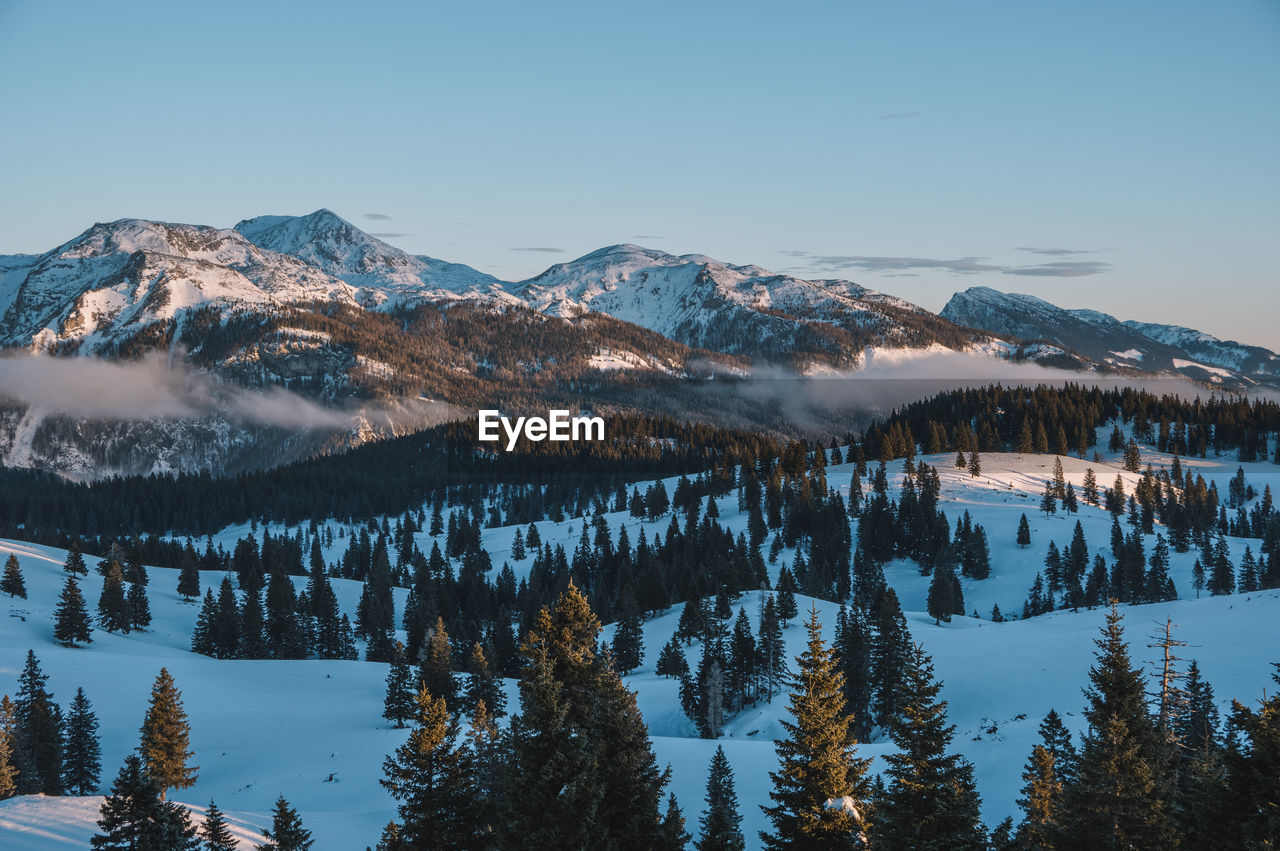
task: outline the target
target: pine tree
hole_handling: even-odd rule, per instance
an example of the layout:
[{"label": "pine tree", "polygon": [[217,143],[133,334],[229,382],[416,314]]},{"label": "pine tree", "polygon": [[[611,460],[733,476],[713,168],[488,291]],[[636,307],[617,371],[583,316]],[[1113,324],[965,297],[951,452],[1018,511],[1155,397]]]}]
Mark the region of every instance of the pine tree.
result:
[{"label": "pine tree", "polygon": [[99,625],[109,632],[129,633],[133,622],[133,611],[125,595],[122,567],[117,560],[113,559],[109,562],[98,603]]},{"label": "pine tree", "polygon": [[239,844],[223,814],[214,801],[210,800],[206,813],[205,819],[198,829],[198,834],[202,842],[201,851],[237,851]]},{"label": "pine tree", "polygon": [[416,714],[416,690],[411,669],[405,658],[404,645],[398,640],[395,645],[395,656],[390,666],[386,681],[383,718],[394,721],[397,728],[402,728],[405,722]]},{"label": "pine tree", "polygon": [[773,833],[760,833],[765,848],[773,849],[800,847],[811,849],[862,847],[867,844],[868,806],[871,788],[867,773],[869,761],[856,757],[851,715],[845,712],[843,675],[839,672],[833,651],[823,643],[817,609],[813,608],[807,621],[808,647],[797,659],[798,667],[788,708],[796,721],[781,720],[788,738],[774,742],[781,766],[770,774],[774,787],[770,794],[774,806],[761,806],[773,825]]},{"label": "pine tree", "polygon": [[90,620],[85,601],[74,574],[67,575],[55,612],[54,638],[65,646],[72,647],[92,642]]},{"label": "pine tree", "polygon": [[99,722],[92,709],[92,705],[81,688],[77,692],[71,703],[65,726],[63,745],[63,784],[71,792],[80,796],[94,794],[99,784],[101,769],[101,752],[98,734]]},{"label": "pine tree", "polygon": [[159,786],[162,800],[170,788],[185,789],[194,784],[198,767],[186,764],[194,754],[189,748],[190,726],[182,702],[182,697],[167,669],[162,667],[152,688],[148,709],[141,730],[140,753],[147,767],[148,773]]},{"label": "pine tree", "polygon": [[643,638],[640,617],[633,609],[624,614],[618,622],[611,644],[614,662],[620,673],[626,674],[639,667],[643,659]]},{"label": "pine tree", "polygon": [[442,617],[438,617],[436,624],[428,640],[420,672],[420,679],[430,693],[444,700],[449,705],[455,705],[457,700],[457,683],[453,674],[452,649],[447,631]]},{"label": "pine tree", "polygon": [[960,755],[946,753],[956,729],[946,723],[946,702],[937,698],[942,684],[933,679],[933,663],[918,644],[905,661],[903,701],[900,714],[889,722],[889,735],[899,751],[886,756],[889,786],[876,805],[877,818],[873,838],[881,847],[923,849],[984,849],[987,835],[980,822],[979,797],[974,784],[972,766]]},{"label": "pine tree", "polygon": [[669,677],[679,677],[689,673],[688,662],[677,638],[673,636],[663,647],[659,654],[656,664],[655,672],[660,676]]},{"label": "pine tree", "polygon": [[7,594],[12,598],[27,599],[27,593],[24,579],[17,556],[11,553],[6,561],[2,579],[0,577],[0,592]]},{"label": "pine tree", "polygon": [[1030,545],[1031,541],[1031,537],[1028,520],[1024,512],[1020,519],[1017,531],[1016,542],[1020,547],[1026,547]]},{"label": "pine tree", "polygon": [[971,477],[976,478],[981,476],[981,463],[978,451],[974,450],[970,454],[968,466],[968,470]]},{"label": "pine tree", "polygon": [[275,803],[271,828],[262,830],[265,842],[257,846],[258,851],[309,851],[314,844],[311,832],[303,827],[299,814],[290,806],[282,794]]},{"label": "pine tree", "polygon": [[[1216,837],[1230,847],[1263,849],[1274,847],[1280,834],[1280,815],[1275,802],[1280,801],[1280,691],[1273,690],[1260,701],[1256,710],[1233,700],[1228,726],[1232,732],[1224,755],[1225,787],[1222,797],[1224,836]],[[1280,687],[1280,664],[1273,679]]]},{"label": "pine tree", "polygon": [[417,693],[415,725],[406,742],[383,762],[384,778],[379,782],[398,802],[400,840],[413,848],[454,849],[471,849],[476,843],[479,830],[479,814],[475,811],[476,793],[472,769],[464,748],[458,745],[460,729],[456,716],[451,716],[443,699],[431,695],[424,686]]},{"label": "pine tree", "polygon": [[1095,641],[1098,651],[1090,675],[1091,686],[1085,693],[1090,705],[1085,713],[1090,733],[1084,738],[1074,779],[1066,788],[1062,823],[1074,846],[1099,848],[1168,847],[1172,840],[1166,802],[1161,790],[1159,742],[1145,702],[1142,672],[1130,663],[1119,614],[1113,605],[1101,638]]},{"label": "pine tree", "polygon": [[[949,566],[938,565],[934,567],[932,579],[928,588],[926,605],[928,615],[935,617],[935,624],[939,624],[943,621],[950,622],[952,615],[956,613],[957,606],[954,594],[955,586],[955,578]],[[962,605],[959,610],[963,612]]]},{"label": "pine tree", "polygon": [[47,680],[33,651],[29,650],[23,670],[19,676],[19,686],[13,706],[17,734],[15,738],[30,767],[19,775],[19,791],[23,794],[63,795],[62,773],[63,763],[62,740],[63,715],[60,708],[47,688]]},{"label": "pine tree", "polygon": [[695,846],[698,851],[745,851],[745,838],[742,832],[738,800],[734,786],[734,775],[722,747],[717,748],[709,767],[705,799],[707,808],[700,820],[700,835]]},{"label": "pine tree", "polygon": [[463,688],[462,705],[468,712],[474,713],[482,703],[489,718],[499,718],[505,715],[506,695],[502,685],[489,663],[481,645],[477,642],[473,644],[466,662],[466,675]]},{"label": "pine tree", "polygon": [[[794,583],[788,570],[784,567],[780,573],[779,586],[776,603],[779,617],[784,627],[788,625],[790,621],[798,616],[798,609],[794,594]],[[789,581],[784,582],[784,578]]]},{"label": "pine tree", "polygon": [[12,707],[6,694],[0,706],[0,801],[17,794],[18,788],[18,767],[16,763],[16,750],[19,744],[15,738],[16,726],[12,717]]},{"label": "pine tree", "polygon": [[885,587],[877,594],[871,613],[871,620],[874,631],[871,646],[871,669],[874,686],[873,708],[876,722],[885,727],[899,712],[905,686],[904,672],[911,649],[910,634],[896,594],[892,588]]},{"label": "pine tree", "polygon": [[1022,775],[1024,783],[1018,804],[1023,809],[1024,819],[1017,832],[1017,839],[1021,847],[1046,851],[1054,850],[1059,827],[1057,823],[1063,792],[1062,779],[1057,775],[1054,757],[1042,744],[1036,744],[1033,749]]},{"label": "pine tree", "polygon": [[209,634],[214,657],[222,659],[236,658],[239,653],[240,639],[240,614],[235,592],[229,576],[224,575],[220,585],[216,604],[210,625]]},{"label": "pine tree", "polygon": [[131,629],[143,630],[150,625],[152,618],[149,607],[149,603],[146,588],[146,583],[142,581],[130,582],[126,597]]},{"label": "pine tree", "polygon": [[91,847],[105,851],[135,851],[139,849],[152,849],[168,851],[182,851],[199,848],[195,827],[191,824],[188,811],[179,804],[165,801],[158,783],[145,769],[142,759],[132,753],[127,757],[111,788],[111,793],[102,803],[98,825],[103,832],[91,838]]},{"label": "pine tree", "polygon": [[72,540],[63,569],[69,574],[75,576],[88,576],[88,569],[84,561],[78,542]]},{"label": "pine tree", "polygon": [[194,552],[189,546],[184,552],[178,580],[177,593],[189,602],[200,596],[200,576]]}]

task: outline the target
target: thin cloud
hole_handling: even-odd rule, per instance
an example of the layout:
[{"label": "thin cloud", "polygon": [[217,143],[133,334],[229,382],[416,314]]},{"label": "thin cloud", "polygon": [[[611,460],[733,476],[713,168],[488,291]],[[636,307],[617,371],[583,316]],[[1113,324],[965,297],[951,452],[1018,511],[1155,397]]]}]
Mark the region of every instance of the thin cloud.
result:
[{"label": "thin cloud", "polygon": [[877,273],[908,271],[914,269],[930,269],[947,271],[953,274],[964,275],[1003,271],[1006,267],[985,262],[987,258],[977,256],[947,259],[900,256],[826,255],[808,255],[810,267],[824,271],[838,271],[851,269]]},{"label": "thin cloud", "polygon": [[412,236],[412,234],[406,233],[382,232],[370,232],[370,235],[379,238],[395,238]]},{"label": "thin cloud", "polygon": [[1060,256],[1098,253],[1096,251],[1090,250],[1086,250],[1059,248],[1019,247],[1015,250],[1049,256]]},{"label": "thin cloud", "polygon": [[363,215],[364,218],[370,220],[389,220],[392,218],[390,215],[382,213],[376,213],[370,212]]},{"label": "thin cloud", "polygon": [[909,112],[893,113],[880,116],[879,120],[885,120],[914,117],[920,114],[918,111],[911,111]]},{"label": "thin cloud", "polygon": [[520,252],[549,253],[565,253],[564,249],[556,247],[536,246],[531,246],[527,247],[515,247],[510,249],[511,251]]},{"label": "thin cloud", "polygon": [[1079,277],[1099,274],[1110,270],[1112,264],[1096,261],[1060,261],[1030,266],[1013,267],[1003,270],[1002,274],[1025,276],[1067,277]]},{"label": "thin cloud", "polygon": [[658,235],[634,235],[630,238],[634,239],[645,240],[659,240],[665,237]]},{"label": "thin cloud", "polygon": [[[807,270],[820,273],[837,273],[858,271],[887,276],[910,276],[919,274],[916,270],[933,270],[959,276],[982,274],[1002,274],[1037,277],[1080,277],[1098,274],[1111,270],[1111,264],[1099,261],[1063,260],[1031,265],[1016,265],[996,264],[981,256],[969,256],[951,259],[907,256],[822,255],[802,251],[788,250],[779,252],[787,256],[804,259]],[[1036,249],[1041,253],[1052,255],[1088,252],[1065,249]]]}]

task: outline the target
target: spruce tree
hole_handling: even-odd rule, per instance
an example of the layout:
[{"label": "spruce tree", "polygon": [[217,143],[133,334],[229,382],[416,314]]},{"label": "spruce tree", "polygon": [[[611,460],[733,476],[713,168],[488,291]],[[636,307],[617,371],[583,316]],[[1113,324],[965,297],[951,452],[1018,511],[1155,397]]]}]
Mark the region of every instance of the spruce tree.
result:
[{"label": "spruce tree", "polygon": [[1173,840],[1159,772],[1162,763],[1161,746],[1146,705],[1142,671],[1131,664],[1123,634],[1122,617],[1113,605],[1097,644],[1096,662],[1089,672],[1091,686],[1084,692],[1090,703],[1084,714],[1090,730],[1083,740],[1074,778],[1065,790],[1062,825],[1074,848],[1168,847]]},{"label": "spruce tree", "polygon": [[55,612],[54,638],[65,646],[72,647],[92,642],[90,620],[85,601],[74,574],[67,575]]},{"label": "spruce tree", "polygon": [[98,733],[99,723],[91,704],[81,687],[71,702],[65,726],[63,745],[63,783],[68,791],[81,796],[93,794],[98,788],[101,770],[101,751]]},{"label": "spruce tree", "polygon": [[1018,803],[1024,813],[1024,818],[1017,832],[1017,840],[1022,848],[1051,851],[1056,847],[1056,838],[1058,834],[1058,820],[1063,791],[1062,779],[1057,774],[1054,757],[1042,744],[1036,744],[1033,749],[1022,775],[1024,783]]},{"label": "spruce tree", "polygon": [[1030,545],[1031,541],[1031,537],[1028,520],[1024,512],[1020,519],[1016,536],[1016,543],[1021,547],[1026,547]]},{"label": "spruce tree", "polygon": [[200,577],[194,553],[189,547],[184,553],[178,580],[177,592],[189,603],[200,596]]},{"label": "spruce tree", "polygon": [[902,706],[898,715],[888,723],[889,735],[899,751],[886,756],[888,787],[876,803],[875,843],[892,848],[932,849],[984,849],[987,835],[980,822],[979,797],[973,782],[973,768],[961,755],[947,752],[956,728],[946,723],[946,702],[937,698],[942,684],[934,679],[932,661],[917,644],[907,658],[904,673]]},{"label": "spruce tree", "polygon": [[949,622],[957,607],[954,592],[954,586],[955,577],[948,566],[938,565],[933,568],[933,575],[928,589],[926,605],[927,613],[935,618],[935,624],[939,624],[943,621]]},{"label": "spruce tree", "polygon": [[68,554],[63,569],[69,574],[75,576],[88,576],[88,570],[79,547],[78,542],[73,541],[68,550]]},{"label": "spruce tree", "polygon": [[186,789],[195,783],[198,766],[188,766],[188,761],[194,754],[189,748],[190,726],[182,702],[182,697],[167,669],[162,667],[152,688],[149,704],[141,730],[140,753],[147,767],[148,772],[159,786],[162,800],[171,788]]},{"label": "spruce tree", "polygon": [[620,673],[627,674],[639,667],[643,659],[643,637],[639,615],[633,609],[626,612],[618,622],[611,645],[614,662]]},{"label": "spruce tree", "polygon": [[770,794],[775,805],[761,807],[772,823],[773,831],[759,834],[766,849],[802,848],[813,849],[860,847],[866,845],[870,814],[868,808],[871,788],[867,773],[869,760],[856,757],[851,717],[845,710],[844,683],[833,652],[824,644],[816,606],[805,623],[809,641],[806,649],[797,659],[798,667],[788,708],[795,722],[781,720],[788,738],[774,742],[781,766],[770,774],[774,787]]},{"label": "spruce tree", "polygon": [[63,716],[60,708],[47,688],[47,680],[33,651],[29,650],[23,670],[19,676],[19,687],[12,707],[17,731],[16,740],[23,753],[23,760],[29,761],[28,770],[19,774],[19,791],[23,794],[63,795],[62,773],[63,765],[62,738]]},{"label": "spruce tree", "polygon": [[113,559],[109,561],[98,603],[99,625],[108,632],[129,632],[133,623],[133,612],[125,594],[122,568],[117,560]]},{"label": "spruce tree", "polygon": [[474,713],[482,702],[486,708],[487,714],[493,718],[501,718],[505,713],[506,695],[501,683],[494,673],[480,644],[476,642],[472,646],[466,662],[466,675],[463,687],[462,704],[469,713]]},{"label": "spruce tree", "polygon": [[416,716],[416,690],[412,670],[405,659],[404,646],[398,640],[395,645],[395,656],[390,665],[386,681],[383,718],[394,721],[397,728],[403,728],[404,722]]},{"label": "spruce tree", "polygon": [[239,844],[223,814],[214,801],[210,800],[203,823],[198,827],[198,834],[201,841],[201,851],[237,851]]},{"label": "spruce tree", "polygon": [[257,846],[258,851],[309,851],[314,844],[311,832],[303,827],[299,814],[290,806],[282,794],[277,800],[273,810],[272,826],[262,830],[265,842]]},{"label": "spruce tree", "polygon": [[[1227,847],[1258,849],[1273,848],[1280,839],[1280,764],[1280,689],[1273,689],[1260,700],[1256,710],[1234,700],[1228,722],[1229,735],[1224,756],[1225,780],[1221,797],[1223,832],[1216,839]],[[1275,685],[1280,688],[1280,665],[1276,665]]]},{"label": "spruce tree", "polygon": [[427,644],[420,672],[420,679],[431,694],[444,700],[447,705],[455,706],[457,699],[457,683],[453,674],[452,649],[449,637],[442,617],[438,617]]},{"label": "spruce tree", "polygon": [[129,584],[126,599],[129,615],[131,629],[143,630],[150,625],[152,618],[149,607],[145,581],[134,581]]},{"label": "spruce tree", "polygon": [[21,567],[16,555],[10,554],[5,564],[3,575],[0,579],[0,592],[7,594],[12,598],[27,599],[27,593]]},{"label": "spruce tree", "polygon": [[18,787],[18,770],[15,758],[15,749],[18,744],[15,739],[15,727],[10,716],[11,708],[7,694],[3,698],[4,703],[0,708],[0,801],[17,794]]},{"label": "spruce tree", "polygon": [[741,816],[734,784],[734,775],[722,747],[717,747],[709,767],[705,799],[707,808],[700,820],[700,835],[695,846],[700,851],[745,851],[745,838],[741,829]]},{"label": "spruce tree", "polygon": [[655,671],[659,676],[670,677],[679,677],[689,673],[688,662],[677,638],[673,635],[660,651],[656,664]]},{"label": "spruce tree", "polygon": [[443,698],[432,696],[424,686],[417,693],[415,725],[406,742],[383,762],[384,777],[379,783],[398,801],[399,833],[401,841],[413,848],[470,849],[477,843],[480,815],[475,809],[476,792],[471,763],[464,748],[458,744],[460,729],[456,716],[451,715]]},{"label": "spruce tree", "polygon": [[158,783],[146,770],[142,760],[137,754],[129,754],[101,807],[98,824],[102,832],[91,838],[91,848],[106,851],[139,851],[143,849],[182,851],[199,848],[195,826],[191,824],[188,811],[179,804],[165,801]]}]

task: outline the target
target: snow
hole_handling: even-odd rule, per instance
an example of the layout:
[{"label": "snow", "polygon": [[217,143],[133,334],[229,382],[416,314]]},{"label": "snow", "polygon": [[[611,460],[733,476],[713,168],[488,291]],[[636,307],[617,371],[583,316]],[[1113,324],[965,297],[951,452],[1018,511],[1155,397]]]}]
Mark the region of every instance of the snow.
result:
[{"label": "snow", "polygon": [[1136,360],[1141,361],[1145,354],[1136,348],[1131,348],[1124,351],[1112,351],[1111,354],[1123,359]]},{"label": "snow", "polygon": [[1172,361],[1175,368],[1180,369],[1184,369],[1191,368],[1203,370],[1217,376],[1228,377],[1232,377],[1233,373],[1229,370],[1211,366],[1196,362],[1177,358]]},{"label": "snow", "polygon": [[[315,833],[317,851],[371,846],[396,807],[378,784],[382,761],[407,735],[380,719],[386,665],[361,662],[218,661],[194,655],[186,649],[198,606],[179,601],[174,572],[152,567],[149,592],[155,623],[148,632],[119,636],[96,631],[88,648],[66,649],[52,642],[51,613],[63,581],[61,550],[2,540],[0,559],[17,552],[26,577],[30,600],[0,599],[0,693],[12,693],[28,646],[35,649],[61,704],[82,685],[102,720],[105,788],[134,744],[150,685],[162,664],[174,674],[189,714],[199,781],[173,797],[192,807],[215,799],[247,838],[268,822],[275,796],[284,794]],[[964,510],[985,527],[991,548],[992,578],[962,581],[967,610],[981,613],[939,625],[923,612],[927,582],[911,562],[891,562],[885,573],[901,599],[912,636],[933,657],[956,736],[954,746],[973,762],[988,826],[1016,813],[1020,774],[1044,714],[1054,707],[1077,736],[1083,728],[1083,693],[1104,611],[1060,611],[1026,621],[994,623],[988,619],[993,603],[1010,613],[1019,610],[1051,539],[1064,546],[1079,519],[1092,552],[1107,551],[1111,514],[1083,504],[1078,515],[1039,513],[1039,495],[1053,471],[1052,455],[983,454],[981,477],[953,467],[951,454],[921,458],[940,473],[942,508],[953,524]],[[777,761],[772,739],[781,736],[787,697],[757,705],[728,720],[721,740],[702,740],[680,710],[676,682],[654,674],[657,653],[677,626],[680,605],[644,622],[645,662],[627,678],[651,733],[659,764],[672,766],[672,786],[694,834],[703,805],[707,766],[720,745],[734,770],[748,846],[755,848]],[[1270,684],[1270,663],[1280,658],[1280,591],[1197,599],[1188,575],[1195,553],[1173,554],[1171,574],[1181,598],[1171,603],[1121,607],[1133,659],[1152,659],[1147,637],[1169,616],[1214,689],[1221,711],[1234,699],[1251,700]],[[0,846],[7,848],[83,847],[94,830],[99,798],[36,798],[0,801]],[[1217,483],[1221,494],[1239,465],[1256,489],[1280,487],[1280,466],[1212,458],[1182,458],[1183,465]],[[1108,455],[1102,463],[1063,457],[1064,474],[1079,490],[1086,469],[1093,466],[1100,486],[1110,486],[1119,471],[1129,490],[1136,479]],[[827,639],[832,638],[836,604],[799,597],[801,616],[784,630],[791,658],[803,649],[803,613],[816,607]],[[670,516],[647,522],[620,511],[606,516],[615,539],[622,524],[631,536],[665,534]],[[544,541],[573,549],[581,532],[583,517],[536,524]],[[511,541],[520,525],[482,530],[482,541],[497,568],[510,559]],[[732,495],[717,501],[721,523],[735,534],[747,527]],[[879,771],[893,746],[878,734],[858,751]],[[359,584],[333,580],[343,610],[353,614]],[[1032,527],[1032,546],[1021,550],[1013,540],[1018,519],[1025,511]],[[765,591],[737,598],[755,629]],[[852,464],[829,466],[828,483],[847,492]],[[341,556],[353,527],[329,523],[348,532],[324,553],[329,562]],[[227,548],[250,529],[237,525],[213,537]],[[91,607],[98,597],[100,578],[93,572],[82,583]],[[1145,449],[1142,462],[1167,467],[1170,457]],[[902,479],[902,461],[887,465],[892,492]],[[1233,560],[1245,547],[1259,542],[1230,538]],[[510,563],[518,577],[527,575],[531,559]],[[702,649],[695,641],[685,652],[694,667]],[[507,681],[511,709],[519,707],[514,682]],[[202,587],[220,582],[221,574],[202,574]],[[769,573],[795,557],[786,549]],[[429,551],[433,538],[420,533],[417,543]],[[396,589],[398,613],[406,591]],[[677,478],[663,480],[670,494]]]}]

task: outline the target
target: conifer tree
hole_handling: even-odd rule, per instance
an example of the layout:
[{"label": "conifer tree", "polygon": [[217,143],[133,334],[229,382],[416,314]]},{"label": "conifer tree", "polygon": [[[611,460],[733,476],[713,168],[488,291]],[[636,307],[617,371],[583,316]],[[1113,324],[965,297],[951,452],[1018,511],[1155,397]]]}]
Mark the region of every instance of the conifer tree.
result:
[{"label": "conifer tree", "polygon": [[244,591],[244,597],[239,609],[239,642],[236,654],[238,658],[251,659],[267,658],[268,653],[265,632],[265,620],[261,598],[257,587],[250,587]]},{"label": "conifer tree", "polygon": [[27,593],[21,567],[16,555],[10,554],[6,561],[3,575],[0,579],[0,592],[7,594],[12,598],[27,599]]},{"label": "conifer tree", "polygon": [[688,674],[689,668],[687,660],[677,638],[673,635],[660,651],[656,664],[655,672],[660,676],[669,677],[678,677]]},{"label": "conifer tree", "polygon": [[[1225,788],[1221,797],[1223,834],[1215,838],[1230,847],[1251,848],[1274,848],[1280,833],[1280,812],[1275,804],[1280,798],[1280,690],[1271,690],[1258,704],[1257,710],[1233,700],[1228,725],[1231,731],[1224,756],[1225,770]],[[1273,678],[1280,688],[1280,664]]]},{"label": "conifer tree", "polygon": [[937,698],[942,684],[933,679],[933,663],[918,644],[905,661],[903,701],[899,715],[889,722],[889,736],[900,751],[886,756],[888,787],[876,803],[875,843],[884,847],[922,849],[984,849],[987,835],[980,822],[979,797],[973,782],[973,768],[961,755],[947,752],[956,728],[946,723],[946,702]]},{"label": "conifer tree", "polygon": [[203,823],[198,827],[198,834],[201,841],[201,851],[237,851],[239,844],[223,814],[214,801],[210,800]]},{"label": "conifer tree", "polygon": [[482,703],[485,708],[485,713],[490,719],[505,716],[506,695],[501,683],[495,674],[481,645],[477,642],[473,644],[466,662],[466,675],[463,688],[462,705],[470,713],[474,713]]},{"label": "conifer tree", "polygon": [[91,704],[81,687],[71,702],[65,726],[63,745],[63,783],[67,790],[80,796],[92,794],[98,789],[101,770],[101,752],[98,734],[99,723]]},{"label": "conifer tree", "polygon": [[905,666],[911,651],[910,635],[896,595],[892,588],[885,587],[877,594],[871,613],[873,632],[871,647],[871,669],[874,686],[873,708],[876,722],[885,727],[898,713],[903,698]]},{"label": "conifer tree", "polygon": [[19,743],[15,741],[15,725],[12,718],[12,707],[6,694],[0,707],[0,801],[17,794],[18,787],[18,768],[16,764],[15,751]]},{"label": "conifer tree", "polygon": [[1054,757],[1042,744],[1036,744],[1033,749],[1022,775],[1024,783],[1018,804],[1023,809],[1024,819],[1017,832],[1017,840],[1023,848],[1050,851],[1055,848],[1059,828],[1057,823],[1063,792],[1062,779],[1057,775]]},{"label": "conifer tree", "polygon": [[398,802],[400,840],[413,848],[468,849],[476,844],[479,831],[479,814],[475,811],[476,793],[472,769],[465,750],[458,742],[460,729],[456,716],[451,716],[443,699],[431,695],[424,686],[417,693],[415,725],[406,742],[383,762],[384,778],[379,782]]},{"label": "conifer tree", "polygon": [[54,638],[65,646],[72,647],[92,642],[90,620],[85,601],[74,574],[67,575],[55,612]]},{"label": "conifer tree", "polygon": [[64,571],[74,576],[88,576],[88,569],[84,561],[78,542],[73,541],[68,549],[68,554],[64,564]]},{"label": "conifer tree", "polygon": [[195,754],[189,750],[190,725],[182,703],[182,696],[167,668],[162,667],[152,688],[148,709],[141,730],[139,752],[147,767],[147,772],[159,786],[161,799],[165,798],[168,788],[186,789],[195,783],[198,766],[188,766],[188,760]]},{"label": "conifer tree", "polygon": [[19,775],[19,791],[23,794],[63,795],[62,773],[63,765],[62,738],[63,716],[60,708],[47,688],[47,680],[33,651],[29,650],[23,670],[19,676],[19,686],[13,705],[17,744],[23,755],[22,759],[30,764]]},{"label": "conifer tree", "polygon": [[844,682],[832,650],[823,643],[818,612],[813,608],[806,623],[808,642],[806,650],[797,658],[798,671],[794,679],[789,708],[795,722],[781,720],[788,738],[774,742],[781,766],[770,774],[774,785],[769,797],[776,803],[762,807],[774,830],[760,833],[765,849],[803,848],[812,849],[861,847],[867,844],[867,830],[870,823],[869,802],[871,787],[867,773],[869,760],[856,757],[851,715],[845,711]]},{"label": "conifer tree", "polygon": [[309,851],[314,844],[311,831],[305,829],[297,811],[289,805],[286,799],[282,795],[277,798],[273,811],[272,827],[262,830],[265,842],[257,846],[258,851]]},{"label": "conifer tree", "polygon": [[184,552],[178,580],[177,593],[189,602],[200,596],[200,577],[194,552],[189,546]]},{"label": "conifer tree", "polygon": [[623,614],[617,625],[611,645],[614,662],[620,673],[626,674],[639,667],[643,658],[643,637],[639,615],[632,609]]},{"label": "conifer tree", "polygon": [[[935,617],[935,624],[939,624],[943,621],[950,622],[952,615],[957,613],[957,603],[954,592],[956,580],[949,566],[939,565],[934,567],[932,579],[928,588],[926,605],[928,614]],[[960,613],[964,610],[961,604]]]},{"label": "conifer tree", "polygon": [[117,560],[113,559],[109,561],[98,603],[99,625],[109,632],[129,632],[133,623],[133,611],[125,595],[122,568]]},{"label": "conifer tree", "polygon": [[143,630],[150,625],[152,618],[149,607],[145,581],[134,581],[129,584],[126,598],[129,614],[131,629]]},{"label": "conifer tree", "polygon": [[709,767],[705,799],[707,807],[700,820],[700,835],[695,845],[698,851],[745,851],[745,838],[741,829],[741,816],[734,784],[734,775],[722,747],[717,748]]},{"label": "conifer tree", "polygon": [[102,803],[98,825],[103,832],[91,838],[91,847],[105,851],[139,851],[144,848],[168,851],[182,851],[199,848],[195,826],[191,824],[187,809],[179,804],[165,801],[158,783],[146,770],[139,755],[129,754],[111,788],[111,793]]},{"label": "conifer tree", "polygon": [[420,679],[431,694],[444,700],[447,705],[455,705],[457,698],[457,683],[453,674],[452,649],[449,637],[442,617],[438,617],[427,644],[420,672]]},{"label": "conifer tree", "polygon": [[971,477],[976,478],[981,476],[981,463],[978,451],[974,450],[970,455],[968,465],[968,470]]},{"label": "conifer tree", "polygon": [[798,616],[798,609],[794,594],[794,581],[789,570],[785,567],[780,571],[779,584],[776,602],[779,618],[785,628],[790,621]]},{"label": "conifer tree", "polygon": [[1121,623],[1122,617],[1113,605],[1097,646],[1096,662],[1090,671],[1090,686],[1085,692],[1089,705],[1085,712],[1090,731],[1083,741],[1074,778],[1065,790],[1062,823],[1073,844],[1082,847],[1167,847],[1172,840],[1167,807],[1158,773],[1161,764],[1160,745],[1146,705],[1142,672],[1130,663]]},{"label": "conifer tree", "polygon": [[1030,545],[1031,541],[1031,537],[1028,520],[1024,512],[1020,519],[1017,531],[1016,542],[1020,547],[1026,547]]},{"label": "conifer tree", "polygon": [[395,645],[395,656],[390,666],[386,681],[383,718],[394,721],[397,728],[402,728],[405,721],[413,718],[416,712],[416,690],[411,669],[405,658],[403,643],[397,641]]}]

